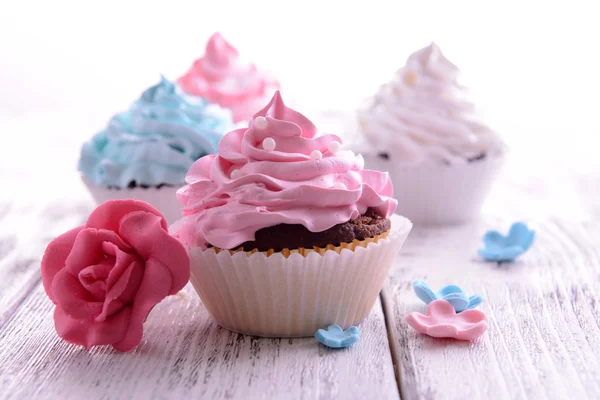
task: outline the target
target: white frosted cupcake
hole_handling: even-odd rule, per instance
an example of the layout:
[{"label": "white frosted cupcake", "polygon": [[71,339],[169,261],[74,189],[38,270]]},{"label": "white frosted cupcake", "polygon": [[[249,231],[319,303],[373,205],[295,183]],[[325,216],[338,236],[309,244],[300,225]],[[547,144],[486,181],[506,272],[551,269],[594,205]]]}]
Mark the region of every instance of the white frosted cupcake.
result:
[{"label": "white frosted cupcake", "polygon": [[220,325],[230,330],[253,335],[283,337],[315,335],[316,330],[335,323],[345,328],[359,323],[368,315],[376,300],[385,278],[412,226],[407,219],[393,214],[396,206],[391,183],[386,173],[364,170],[362,157],[347,150],[342,151],[339,137],[329,134],[317,135],[317,129],[305,116],[285,106],[278,91],[269,104],[254,115],[249,127],[230,132],[220,141],[218,154],[207,156],[194,163],[186,178],[187,186],[177,193],[184,206],[184,218],[172,226],[172,233],[188,247],[191,260],[191,281],[207,309]]},{"label": "white frosted cupcake", "polygon": [[444,57],[439,47],[433,43],[409,56],[405,66],[398,71],[392,81],[382,86],[378,92],[359,113],[360,126],[369,143],[370,151],[364,155],[367,168],[389,171],[396,190],[395,195],[399,203],[397,211],[416,223],[437,224],[463,222],[478,216],[484,200],[502,164],[506,147],[497,134],[481,121],[474,106],[466,97],[467,90],[458,83],[459,69]]},{"label": "white frosted cupcake", "polygon": [[78,166],[84,181],[98,205],[108,200],[132,198],[144,201],[159,209],[170,223],[181,217],[181,205],[176,198],[176,192],[184,183],[185,175],[194,161],[207,154],[216,152],[219,139],[233,127],[231,112],[200,98],[184,94],[172,83],[163,78],[160,83],[147,89],[138,100],[134,102],[128,110],[114,116],[105,129],[98,133],[83,145]]}]

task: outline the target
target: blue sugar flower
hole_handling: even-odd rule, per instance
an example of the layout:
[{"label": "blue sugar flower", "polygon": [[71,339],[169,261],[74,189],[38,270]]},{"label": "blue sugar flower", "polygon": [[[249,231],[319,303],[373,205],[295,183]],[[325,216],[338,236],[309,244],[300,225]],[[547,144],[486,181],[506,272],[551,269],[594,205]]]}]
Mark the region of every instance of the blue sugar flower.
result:
[{"label": "blue sugar flower", "polygon": [[436,295],[426,282],[419,280],[413,280],[413,288],[415,293],[421,300],[427,304],[435,300],[443,299],[449,302],[454,308],[457,313],[459,313],[465,310],[474,308],[484,301],[483,297],[476,295],[468,297],[466,293],[457,285],[448,285],[441,288]]},{"label": "blue sugar flower", "polygon": [[326,329],[328,330],[320,329],[315,333],[315,336],[319,342],[328,347],[333,348],[343,348],[348,347],[356,342],[360,339],[360,330],[355,326],[350,327],[344,331],[339,325],[331,325]]},{"label": "blue sugar flower", "polygon": [[493,230],[487,232],[483,237],[484,247],[478,250],[479,255],[488,261],[502,262],[507,261],[514,261],[515,258],[522,254],[530,248],[534,241],[535,235],[535,231],[529,229],[525,223],[521,222],[516,222],[511,226],[507,237],[497,231]]}]

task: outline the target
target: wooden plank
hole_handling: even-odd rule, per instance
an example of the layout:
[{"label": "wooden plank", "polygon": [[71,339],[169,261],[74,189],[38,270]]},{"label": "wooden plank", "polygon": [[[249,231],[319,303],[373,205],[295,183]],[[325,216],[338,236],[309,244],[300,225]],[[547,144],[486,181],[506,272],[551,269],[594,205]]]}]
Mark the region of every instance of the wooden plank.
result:
[{"label": "wooden plank", "polygon": [[[73,113],[70,119],[68,113],[48,112],[39,112],[16,116],[0,122],[0,131],[11,132],[10,146],[0,146],[0,158],[3,167],[0,171],[0,180],[5,189],[0,192],[0,327],[5,324],[28,294],[40,281],[39,263],[47,243],[56,236],[82,223],[93,208],[92,201],[81,182],[76,169],[80,146],[88,132],[93,132],[83,113]],[[35,146],[31,146],[32,132],[45,132],[49,134],[35,135]],[[14,149],[27,149],[27,156],[22,152]]]},{"label": "wooden plank", "polygon": [[37,205],[31,202],[21,198],[20,201],[3,202],[0,206],[0,277],[0,327],[7,321],[30,291],[34,289],[41,279],[39,263],[46,245],[53,238],[67,230],[82,223],[91,208],[91,204],[83,202],[76,202],[52,201],[46,204]]},{"label": "wooden plank", "polygon": [[52,306],[40,286],[29,296],[11,320],[0,332],[0,384],[2,394],[11,398],[117,399],[220,398],[362,399],[366,398],[399,399],[381,305],[379,301],[366,321],[361,324],[362,337],[359,343],[348,349],[332,350],[319,345],[314,338],[294,339],[261,339],[233,333],[221,328],[210,318],[190,285],[182,294],[170,297],[157,306],[146,321],[144,341],[133,353],[123,354],[106,347],[90,351],[63,343],[54,333],[52,318]]},{"label": "wooden plank", "polygon": [[[509,226],[508,219],[489,219],[459,227],[435,228],[414,228],[384,289],[383,300],[389,325],[393,356],[398,368],[402,397],[406,399],[505,398],[600,398],[600,251],[597,246],[600,229],[597,224],[552,218],[532,223],[537,231],[537,241],[530,251],[513,265],[485,263],[475,254],[486,229]],[[474,344],[444,339],[434,339],[416,333],[405,321],[406,315],[413,311],[424,312],[425,307],[412,292],[412,279],[424,279],[435,288],[451,283],[457,283],[469,292],[483,295],[487,299],[480,308],[489,317],[489,331]]]}]

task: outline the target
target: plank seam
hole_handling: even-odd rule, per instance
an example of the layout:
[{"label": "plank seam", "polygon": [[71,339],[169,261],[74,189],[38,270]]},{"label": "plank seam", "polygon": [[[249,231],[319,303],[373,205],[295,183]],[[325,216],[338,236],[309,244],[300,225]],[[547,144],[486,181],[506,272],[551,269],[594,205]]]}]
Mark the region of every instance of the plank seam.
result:
[{"label": "plank seam", "polygon": [[399,356],[396,350],[396,342],[394,334],[393,317],[388,320],[388,316],[391,315],[391,310],[388,309],[388,303],[386,299],[385,291],[383,289],[380,293],[380,298],[384,320],[385,325],[388,338],[388,343],[391,355],[394,372],[394,376],[396,381],[398,393],[400,399],[407,397],[402,393],[402,385],[401,385]]}]

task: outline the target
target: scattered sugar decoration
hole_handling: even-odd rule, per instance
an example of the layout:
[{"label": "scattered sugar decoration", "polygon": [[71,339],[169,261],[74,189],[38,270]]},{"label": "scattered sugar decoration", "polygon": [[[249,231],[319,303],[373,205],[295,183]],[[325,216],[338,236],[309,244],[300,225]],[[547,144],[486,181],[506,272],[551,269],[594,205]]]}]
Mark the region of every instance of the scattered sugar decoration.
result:
[{"label": "scattered sugar decoration", "polygon": [[502,262],[513,261],[519,256],[528,250],[534,242],[535,235],[535,231],[529,229],[525,223],[521,222],[512,223],[507,237],[497,231],[493,230],[488,231],[483,237],[484,247],[478,250],[479,255],[487,261]]},{"label": "scattered sugar decoration", "polygon": [[488,328],[486,315],[482,312],[478,310],[467,310],[461,313],[457,314],[452,304],[445,300],[434,300],[427,307],[425,315],[417,312],[413,312],[408,315],[406,319],[407,323],[418,332],[436,338],[452,338],[460,340],[473,341],[480,337]]},{"label": "scattered sugar decoration", "polygon": [[276,145],[276,143],[274,139],[270,137],[268,137],[263,140],[262,145],[265,151],[272,151],[275,149]]},{"label": "scattered sugar decoration", "polygon": [[418,298],[427,304],[440,299],[448,301],[453,307],[456,313],[460,313],[466,310],[471,309],[481,304],[484,300],[483,296],[476,295],[468,296],[458,285],[448,285],[443,287],[436,293],[432,290],[426,282],[419,280],[413,280],[413,289]]},{"label": "scattered sugar decoration", "polygon": [[336,182],[333,187],[335,189],[340,189],[344,190],[348,188],[347,187],[344,183],[340,182]]},{"label": "scattered sugar decoration", "polygon": [[346,348],[359,341],[360,337],[360,330],[355,326],[350,326],[348,329],[344,330],[338,325],[331,325],[326,329],[319,329],[315,334],[315,336],[319,342],[328,347],[333,348]]},{"label": "scattered sugar decoration", "polygon": [[230,178],[233,179],[237,179],[243,176],[243,174],[241,170],[239,169],[234,169],[230,174]]},{"label": "scattered sugar decoration", "polygon": [[368,129],[368,124],[366,120],[367,119],[362,118],[359,120],[359,124],[361,128],[363,131],[367,131]]},{"label": "scattered sugar decoration", "polygon": [[310,158],[314,160],[318,160],[322,159],[323,155],[320,150],[313,150],[310,155]]},{"label": "scattered sugar decoration", "polygon": [[253,126],[254,127],[257,129],[262,130],[266,129],[268,125],[268,122],[266,118],[261,116],[259,116],[254,119]]},{"label": "scattered sugar decoration", "polygon": [[417,75],[412,71],[406,71],[404,75],[404,82],[409,85],[413,85],[415,84],[417,79]]},{"label": "scattered sugar decoration", "polygon": [[333,154],[337,153],[340,149],[341,147],[341,143],[337,141],[332,141],[328,143],[328,151]]}]

